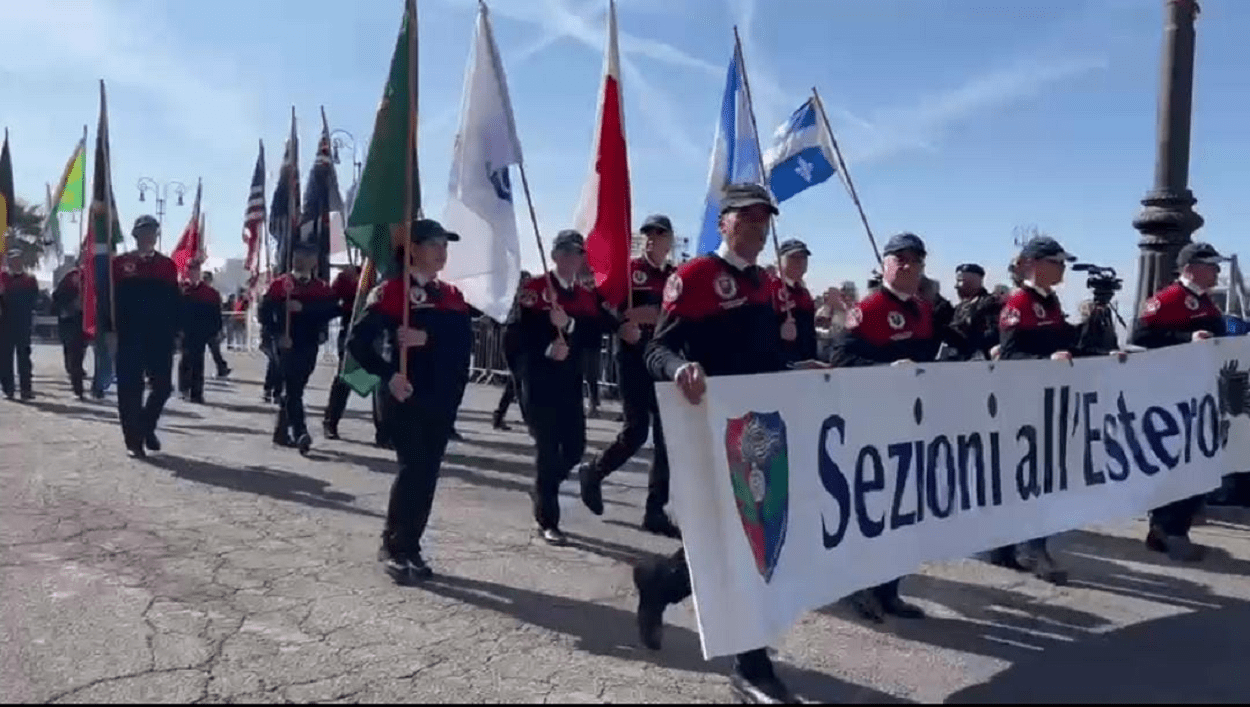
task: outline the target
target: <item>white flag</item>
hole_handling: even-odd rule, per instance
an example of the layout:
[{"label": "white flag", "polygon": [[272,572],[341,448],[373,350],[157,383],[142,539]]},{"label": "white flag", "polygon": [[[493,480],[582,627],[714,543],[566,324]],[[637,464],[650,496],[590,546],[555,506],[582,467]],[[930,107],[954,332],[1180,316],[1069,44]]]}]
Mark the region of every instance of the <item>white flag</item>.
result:
[{"label": "white flag", "polygon": [[494,320],[502,322],[511,310],[520,275],[520,249],[513,205],[509,166],[521,163],[521,153],[505,79],[486,9],[483,4],[479,11],[474,47],[466,72],[460,128],[456,140],[451,171],[448,198],[443,220],[445,228],[460,235],[461,240],[451,245],[447,262],[441,277],[461,289],[469,303]]}]

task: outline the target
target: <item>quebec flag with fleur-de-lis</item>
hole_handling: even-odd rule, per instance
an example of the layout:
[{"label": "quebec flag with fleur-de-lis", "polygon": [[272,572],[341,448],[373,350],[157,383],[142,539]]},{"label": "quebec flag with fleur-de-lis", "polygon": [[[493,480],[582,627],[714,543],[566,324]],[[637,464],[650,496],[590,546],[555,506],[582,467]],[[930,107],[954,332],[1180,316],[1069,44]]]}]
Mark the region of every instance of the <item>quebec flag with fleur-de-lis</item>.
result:
[{"label": "quebec flag with fleur-de-lis", "polygon": [[823,128],[814,98],[808,98],[774,133],[774,142],[764,155],[764,163],[770,189],[778,202],[783,202],[810,187],[825,181],[836,173],[833,147],[827,133]]}]

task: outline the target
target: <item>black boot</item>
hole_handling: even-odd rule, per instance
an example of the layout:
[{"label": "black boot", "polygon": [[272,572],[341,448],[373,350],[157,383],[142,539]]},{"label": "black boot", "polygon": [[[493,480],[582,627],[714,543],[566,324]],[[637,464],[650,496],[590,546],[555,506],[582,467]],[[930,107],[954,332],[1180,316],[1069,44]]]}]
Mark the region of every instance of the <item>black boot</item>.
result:
[{"label": "black boot", "polygon": [[663,630],[663,615],[666,605],[657,586],[658,573],[655,567],[647,565],[640,565],[633,568],[633,579],[639,598],[636,620],[641,643],[650,650],[660,650],[662,646]]},{"label": "black boot", "polygon": [[602,497],[602,481],[591,463],[584,463],[578,466],[578,475],[580,487],[580,496],[585,506],[596,516],[602,516],[604,512],[604,505]]}]

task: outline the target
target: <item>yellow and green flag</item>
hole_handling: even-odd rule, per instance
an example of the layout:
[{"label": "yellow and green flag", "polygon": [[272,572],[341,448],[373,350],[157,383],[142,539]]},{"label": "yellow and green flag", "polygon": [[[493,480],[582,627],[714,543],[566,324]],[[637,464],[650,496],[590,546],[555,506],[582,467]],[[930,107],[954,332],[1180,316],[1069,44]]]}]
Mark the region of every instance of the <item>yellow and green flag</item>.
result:
[{"label": "yellow and green flag", "polygon": [[82,211],[84,204],[85,182],[85,160],[86,128],[83,137],[77,145],[67,163],[57,188],[53,193],[56,212],[61,213]]}]

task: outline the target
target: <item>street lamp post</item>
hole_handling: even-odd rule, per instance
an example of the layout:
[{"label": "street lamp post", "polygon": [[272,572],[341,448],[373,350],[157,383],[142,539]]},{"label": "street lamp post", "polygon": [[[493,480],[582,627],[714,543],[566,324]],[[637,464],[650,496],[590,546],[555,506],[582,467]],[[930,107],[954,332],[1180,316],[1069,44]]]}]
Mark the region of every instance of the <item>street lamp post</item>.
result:
[{"label": "street lamp post", "polygon": [[357,146],[354,136],[348,131],[341,129],[336,129],[330,133],[332,148],[332,158],[335,165],[340,164],[340,149],[346,148],[350,148],[352,154],[353,174],[354,178],[358,180],[362,169],[362,165],[357,152]]},{"label": "street lamp post", "polygon": [[163,217],[166,211],[166,205],[170,190],[172,189],[177,199],[176,205],[184,206],[184,198],[187,188],[183,183],[176,181],[170,181],[162,185],[150,177],[143,177],[138,180],[139,198],[141,202],[146,200],[145,196],[148,191],[153,193],[155,200],[155,213],[161,228],[160,240],[163,241]]},{"label": "street lamp post", "polygon": [[1200,9],[1196,0],[1165,0],[1166,16],[1157,125],[1157,153],[1153,187],[1142,201],[1143,209],[1132,225],[1141,232],[1138,281],[1134,310],[1136,316],[1144,301],[1175,278],[1179,250],[1191,240],[1192,234],[1204,224],[1203,218],[1192,209],[1197,201],[1188,187],[1195,49],[1195,21]]}]

